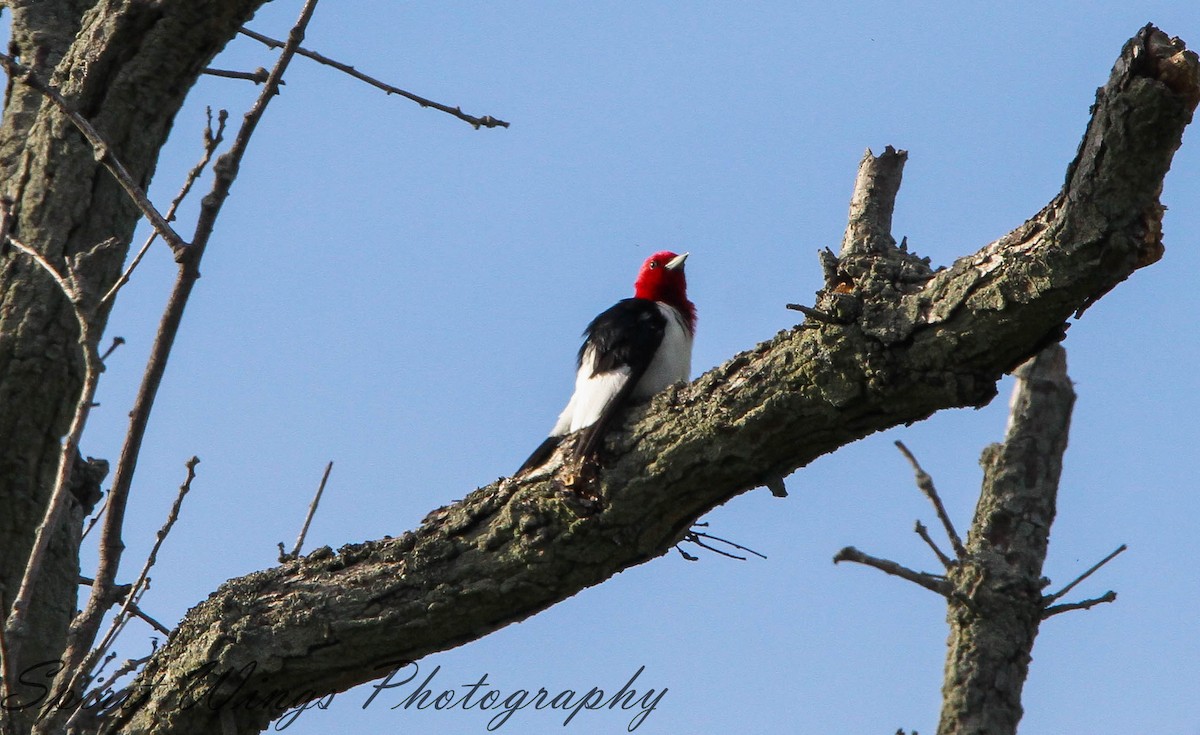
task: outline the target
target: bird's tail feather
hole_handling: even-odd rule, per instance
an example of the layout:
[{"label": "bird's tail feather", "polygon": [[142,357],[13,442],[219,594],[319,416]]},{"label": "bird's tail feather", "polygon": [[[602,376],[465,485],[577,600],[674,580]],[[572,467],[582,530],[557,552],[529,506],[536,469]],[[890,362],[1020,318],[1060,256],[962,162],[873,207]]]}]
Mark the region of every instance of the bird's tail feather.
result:
[{"label": "bird's tail feather", "polygon": [[515,475],[519,475],[529,470],[537,468],[547,461],[562,441],[563,436],[549,436],[539,445],[517,471]]},{"label": "bird's tail feather", "polygon": [[627,380],[605,406],[600,415],[595,422],[582,430],[583,434],[574,450],[575,459],[591,459],[596,457],[603,444],[604,437],[614,420],[622,411],[629,401],[629,396],[641,375],[639,374]]}]

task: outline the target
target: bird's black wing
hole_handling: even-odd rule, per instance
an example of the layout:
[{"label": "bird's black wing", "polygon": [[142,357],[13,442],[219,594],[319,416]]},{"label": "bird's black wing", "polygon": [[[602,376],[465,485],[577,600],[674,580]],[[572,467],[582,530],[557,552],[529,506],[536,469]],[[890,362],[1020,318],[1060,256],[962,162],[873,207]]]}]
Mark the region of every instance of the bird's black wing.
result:
[{"label": "bird's black wing", "polygon": [[575,449],[576,458],[593,457],[598,452],[603,438],[613,419],[628,403],[631,394],[649,367],[663,340],[667,327],[666,316],[653,300],[627,297],[595,318],[584,331],[585,340],[580,349],[577,362],[581,368],[587,351],[594,350],[593,375],[624,368],[630,370],[628,379],[606,405],[597,420],[583,430],[583,435]]},{"label": "bird's black wing", "polygon": [[[655,301],[628,297],[599,315],[588,325],[583,334],[584,340],[577,357],[577,369],[584,369],[584,359],[590,360],[591,373],[588,377],[628,367],[629,377],[609,400],[594,423],[582,429],[583,433],[574,453],[577,458],[594,456],[606,431],[613,419],[628,402],[630,395],[647,370],[664,338],[667,326],[666,318]],[[517,471],[518,475],[545,463],[562,441],[563,436],[549,436],[541,443]]]}]

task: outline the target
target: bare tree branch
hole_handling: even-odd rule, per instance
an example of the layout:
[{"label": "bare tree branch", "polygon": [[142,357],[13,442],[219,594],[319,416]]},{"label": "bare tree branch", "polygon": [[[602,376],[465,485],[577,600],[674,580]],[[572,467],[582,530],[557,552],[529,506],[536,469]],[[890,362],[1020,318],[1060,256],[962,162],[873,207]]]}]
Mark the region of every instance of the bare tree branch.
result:
[{"label": "bare tree branch", "polygon": [[907,151],[894,149],[890,144],[880,156],[874,156],[870,150],[866,151],[860,163],[851,201],[848,222],[840,252],[842,257],[865,254],[887,252],[896,246],[891,227],[896,197],[900,187],[904,165],[907,159]]},{"label": "bare tree branch", "polygon": [[1048,605],[1060,599],[1076,586],[1085,580],[1098,570],[1117,556],[1127,550],[1127,545],[1121,544],[1119,547],[1088,569],[1067,585],[1057,592],[1043,598],[1043,604]]},{"label": "bare tree branch", "polygon": [[930,536],[927,528],[918,519],[915,523],[914,530],[930,548],[938,559],[942,564],[944,568],[949,569],[954,566],[957,562],[946,555],[938,546]]},{"label": "bare tree branch", "polygon": [[298,558],[305,538],[311,522],[314,516],[333,466],[333,461],[327,462],[327,464],[314,497],[309,507],[301,530],[291,552],[284,553],[283,544],[279,543],[280,553],[279,559],[281,563]]},{"label": "bare tree branch", "polygon": [[183,501],[190,490],[192,483],[196,476],[195,469],[199,462],[199,458],[194,456],[186,463],[187,475],[179,489],[165,522],[156,535],[156,540],[138,576],[124,596],[121,607],[114,617],[106,634],[101,640],[84,658],[75,677],[80,677],[85,681],[70,681],[68,686],[83,686],[94,677],[87,675],[99,658],[107,652],[135,609],[143,591],[148,587],[150,570],[156,562],[158,552],[178,518]]},{"label": "bare tree branch", "polygon": [[25,67],[10,56],[0,53],[0,65],[6,69],[10,77],[38,91],[52,101],[86,138],[94,150],[96,158],[115,178],[154,228],[176,252],[187,246],[149,200],[145,192],[134,180],[132,176],[101,135],[89,121],[72,108],[56,89],[43,81],[30,69]]},{"label": "bare tree branch", "polygon": [[[207,122],[205,127],[203,153],[200,159],[189,171],[180,190],[171,203],[166,215],[166,221],[173,221],[177,210],[209,163],[224,138],[224,133],[228,115],[226,109],[219,110],[217,128],[213,131],[211,107],[206,109]],[[133,272],[140,263],[158,235],[158,230],[153,230],[129,264],[101,300],[101,304],[110,302],[124,285],[128,282]]]},{"label": "bare tree branch", "polygon": [[[897,440],[895,444],[908,460],[914,469],[917,486],[926,497],[933,505],[937,515],[950,541],[955,554],[960,560],[965,557],[966,552],[962,542],[933,484],[931,476],[923,470],[915,457],[901,441]],[[942,554],[935,548],[935,553]]]},{"label": "bare tree branch", "polygon": [[[158,632],[164,635],[169,635],[171,630],[163,624],[145,612],[137,605],[130,605],[130,611],[132,615],[144,621]],[[90,586],[95,582],[92,578],[81,576],[79,582],[84,585]],[[132,589],[132,585],[126,585],[124,594],[128,594],[128,591]],[[119,601],[124,601],[123,596]]]},{"label": "bare tree branch", "polygon": [[952,587],[944,577],[924,572],[920,572],[909,569],[893,561],[872,556],[864,553],[853,547],[845,547],[833,557],[834,564],[846,561],[853,562],[869,566],[890,575],[897,576],[934,592],[944,597],[949,597],[952,591]]},{"label": "bare tree branch", "polygon": [[1117,598],[1117,594],[1110,590],[1100,597],[1077,602],[1051,606],[1044,609],[1040,617],[1044,620],[1058,614],[1076,610],[1086,610],[1100,604],[1114,602]]},{"label": "bare tree branch", "polygon": [[[1161,246],[1158,195],[1195,103],[1157,73],[1170,59],[1200,69],[1200,62],[1159,31],[1147,27],[1128,43],[1109,83],[1099,94],[1090,126],[1060,196],[1011,234],[935,274],[898,248],[867,261],[846,257],[830,264],[839,281],[821,294],[831,313],[851,315],[848,323],[787,331],[710,371],[688,387],[669,389],[631,412],[605,443],[603,469],[588,491],[601,502],[578,514],[554,471],[500,480],[430,514],[418,530],[393,538],[317,550],[301,559],[228,581],[191,611],[138,677],[156,688],[143,706],[112,726],[115,731],[180,735],[216,731],[225,717],[242,733],[263,728],[276,712],[181,710],[182,685],[332,693],[375,678],[386,661],[413,660],[472,640],[526,617],[630,567],[666,553],[701,514],[761,485],[763,476],[785,474],[842,445],[883,428],[920,420],[942,407],[980,405],[994,397],[999,376],[1045,345],[1077,308],[1129,277]],[[206,664],[214,676],[197,682],[196,671]]]},{"label": "bare tree branch", "polygon": [[[251,81],[258,85],[265,83],[269,77],[269,73],[264,67],[260,67],[252,72],[246,72],[234,70],[226,70],[211,68],[206,68],[203,73],[207,75],[219,77]],[[280,86],[285,84],[281,79]]]},{"label": "bare tree branch", "polygon": [[[450,107],[422,97],[376,79],[358,71],[354,67],[329,58],[318,53],[301,47],[296,51],[301,55],[336,69],[383,91],[390,95],[395,94],[413,101],[421,106],[435,109],[451,115],[470,124],[475,128],[509,127],[509,123],[487,115],[475,117],[463,112],[460,107]],[[243,27],[241,33],[271,48],[279,48],[283,46],[281,42]]]},{"label": "bare tree branch", "polygon": [[[57,472],[50,498],[36,532],[20,583],[10,608],[2,608],[4,615],[5,652],[4,660],[6,667],[18,659],[26,632],[28,610],[46,558],[51,539],[58,526],[71,491],[71,482],[80,440],[92,407],[102,366],[97,349],[98,331],[94,328],[79,285],[63,275],[39,252],[23,244],[7,232],[12,221],[8,202],[0,202],[0,230],[5,230],[5,244],[28,256],[52,278],[69,302],[79,326],[79,342],[83,356],[84,378],[69,431],[62,441]],[[10,677],[13,671],[2,671]]]}]

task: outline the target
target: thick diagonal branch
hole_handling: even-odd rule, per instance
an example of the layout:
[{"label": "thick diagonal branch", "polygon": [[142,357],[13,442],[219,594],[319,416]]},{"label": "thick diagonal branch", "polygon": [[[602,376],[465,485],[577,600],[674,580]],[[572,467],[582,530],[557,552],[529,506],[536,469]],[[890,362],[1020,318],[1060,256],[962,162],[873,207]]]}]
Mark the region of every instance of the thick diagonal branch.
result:
[{"label": "thick diagonal branch", "polygon": [[[980,405],[993,398],[998,377],[1042,348],[1074,311],[1130,276],[1160,244],[1158,194],[1200,90],[1200,63],[1161,33],[1148,27],[1126,46],[1112,79],[1100,93],[1087,139],[1104,137],[1103,153],[1085,140],[1064,191],[1021,228],[945,270],[913,281],[914,269],[891,271],[889,258],[851,275],[842,297],[859,303],[843,313],[859,315],[848,322],[787,331],[715,368],[687,387],[668,390],[631,415],[607,444],[603,471],[591,490],[598,502],[585,510],[563,486],[552,462],[544,471],[483,486],[454,505],[432,512],[420,529],[397,538],[319,550],[301,559],[229,581],[191,611],[142,672],[143,701],[114,723],[116,732],[170,735],[219,731],[222,720],[242,733],[264,728],[272,713],[259,709],[183,708],[181,698],[230,671],[222,686],[245,685],[245,691],[330,692],[381,676],[388,661],[412,660],[462,644],[544,609],[627,568],[664,554],[708,510],[858,438],[884,428],[923,419],[943,407]],[[1159,68],[1190,69],[1191,87],[1161,78]]]}]

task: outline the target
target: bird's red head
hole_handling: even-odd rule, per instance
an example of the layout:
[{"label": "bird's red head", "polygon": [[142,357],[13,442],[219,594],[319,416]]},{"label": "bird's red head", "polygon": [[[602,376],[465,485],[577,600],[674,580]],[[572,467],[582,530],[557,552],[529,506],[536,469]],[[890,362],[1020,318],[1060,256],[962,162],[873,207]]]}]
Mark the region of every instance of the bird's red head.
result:
[{"label": "bird's red head", "polygon": [[684,263],[689,253],[678,254],[668,251],[661,251],[652,255],[643,263],[635,283],[635,297],[663,302],[676,308],[688,321],[694,331],[695,322],[695,306],[687,299]]}]

